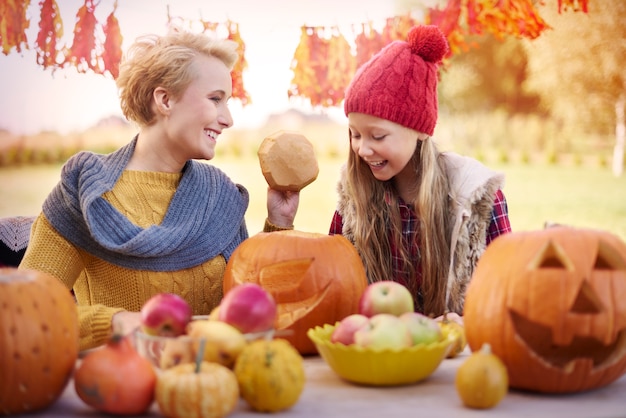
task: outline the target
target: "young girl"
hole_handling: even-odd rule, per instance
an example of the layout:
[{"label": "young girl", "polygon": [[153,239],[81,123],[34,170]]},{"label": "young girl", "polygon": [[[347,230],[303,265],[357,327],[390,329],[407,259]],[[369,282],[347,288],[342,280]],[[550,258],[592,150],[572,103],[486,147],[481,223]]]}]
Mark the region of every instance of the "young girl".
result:
[{"label": "young girl", "polygon": [[[70,159],[63,168],[60,181],[45,201],[42,212],[34,223],[30,242],[20,267],[45,271],[56,277],[74,292],[78,304],[81,350],[101,345],[109,338],[113,329],[131,332],[140,324],[140,308],[154,294],[162,292],[177,293],[185,298],[196,315],[209,313],[221,301],[223,276],[226,264],[233,251],[248,235],[244,219],[248,203],[248,192],[243,186],[235,184],[218,168],[195,159],[212,160],[222,131],[232,126],[233,122],[227,103],[232,93],[231,71],[238,57],[235,42],[208,38],[203,35],[174,30],[165,36],[145,36],[132,45],[121,65],[117,83],[124,115],[139,126],[139,134],[129,143],[108,156],[83,151]],[[268,219],[265,230],[292,226],[299,195],[271,190],[268,194]]]},{"label": "young girl", "polygon": [[477,161],[451,153],[440,153],[432,139],[437,117],[437,95],[438,65],[449,49],[445,37],[436,26],[417,26],[410,31],[406,42],[396,41],[387,46],[360,68],[346,91],[344,107],[349,123],[350,154],[338,186],[339,200],[330,230],[330,234],[342,234],[354,243],[364,263],[369,281],[394,280],[406,285],[414,296],[416,310],[437,317],[448,311],[462,315],[465,290],[477,262],[487,245],[499,235],[511,231],[506,201],[502,191],[504,176],[485,167]]}]

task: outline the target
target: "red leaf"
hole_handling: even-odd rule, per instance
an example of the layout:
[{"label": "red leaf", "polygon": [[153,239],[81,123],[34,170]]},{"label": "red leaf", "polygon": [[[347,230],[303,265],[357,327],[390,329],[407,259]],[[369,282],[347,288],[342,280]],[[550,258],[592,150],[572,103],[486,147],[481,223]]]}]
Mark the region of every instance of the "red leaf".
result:
[{"label": "red leaf", "polygon": [[108,17],[104,29],[105,36],[104,49],[102,56],[102,58],[104,65],[104,70],[109,72],[114,78],[117,78],[119,74],[119,65],[122,55],[122,46],[123,38],[120,31],[119,22],[114,14],[117,7],[117,0],[114,5],[114,9]]},{"label": "red leaf", "polygon": [[250,97],[244,86],[243,77],[243,73],[247,66],[247,62],[245,58],[245,44],[240,35],[238,24],[229,20],[227,23],[228,29],[228,39],[234,40],[237,44],[239,57],[231,73],[231,75],[233,82],[233,88],[232,97],[240,100],[243,107],[251,102]]},{"label": "red leaf", "polygon": [[41,9],[39,27],[40,29],[36,40],[35,47],[37,53],[36,62],[46,68],[59,65],[56,61],[58,51],[57,48],[57,42],[63,35],[63,25],[58,6],[55,0],[42,0],[39,4]]},{"label": "red leaf", "polygon": [[70,49],[66,51],[66,55],[65,63],[76,67],[79,72],[86,72],[89,68],[97,73],[101,73],[97,60],[97,55],[95,49],[95,28],[97,21],[95,15],[95,9],[94,0],[85,0],[84,4],[77,13],[77,21],[74,30],[74,34],[73,43]]}]

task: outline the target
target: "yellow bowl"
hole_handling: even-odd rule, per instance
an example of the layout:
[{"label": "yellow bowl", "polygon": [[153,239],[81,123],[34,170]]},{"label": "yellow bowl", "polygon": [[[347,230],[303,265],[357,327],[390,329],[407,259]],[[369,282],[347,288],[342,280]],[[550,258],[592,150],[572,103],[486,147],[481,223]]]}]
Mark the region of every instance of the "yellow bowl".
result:
[{"label": "yellow bowl", "polygon": [[453,342],[447,339],[428,344],[421,344],[398,350],[391,349],[377,350],[365,348],[358,346],[330,342],[330,337],[336,325],[327,324],[322,327],[317,326],[308,330],[307,335],[314,343],[320,355],[336,374],[345,380],[355,383],[374,386],[389,386],[410,384],[418,382],[426,378],[434,372],[445,358]]}]

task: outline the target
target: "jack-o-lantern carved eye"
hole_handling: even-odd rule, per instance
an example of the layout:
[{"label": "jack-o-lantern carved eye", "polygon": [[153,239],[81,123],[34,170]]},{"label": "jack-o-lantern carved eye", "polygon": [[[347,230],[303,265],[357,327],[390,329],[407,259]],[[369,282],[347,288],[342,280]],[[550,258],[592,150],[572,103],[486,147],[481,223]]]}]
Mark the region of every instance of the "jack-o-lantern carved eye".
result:
[{"label": "jack-o-lantern carved eye", "polygon": [[574,265],[570,260],[563,249],[558,245],[552,241],[548,241],[544,246],[537,254],[536,258],[529,263],[528,268],[530,270],[549,268],[564,269],[570,271],[574,271],[575,269]]}]

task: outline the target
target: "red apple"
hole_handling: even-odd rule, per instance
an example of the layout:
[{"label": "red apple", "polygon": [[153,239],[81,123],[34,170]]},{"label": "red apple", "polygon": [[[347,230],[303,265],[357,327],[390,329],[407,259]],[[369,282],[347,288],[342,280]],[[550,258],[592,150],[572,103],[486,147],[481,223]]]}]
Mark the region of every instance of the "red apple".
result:
[{"label": "red apple", "polygon": [[273,328],[277,315],[277,305],[272,295],[259,285],[254,283],[245,283],[236,286],[227,292],[219,305],[219,309],[217,315],[218,319],[235,327],[243,333],[250,333],[267,331]]},{"label": "red apple", "polygon": [[406,312],[414,312],[414,303],[413,298],[409,290],[403,285],[397,282],[391,281],[380,281],[369,284],[361,296],[359,303],[359,313],[366,316],[371,317],[376,314],[387,313],[398,316]]},{"label": "red apple", "polygon": [[354,338],[355,344],[366,348],[379,349],[402,349],[413,345],[411,334],[406,323],[397,316],[391,314],[383,313],[371,317],[366,325],[358,329],[354,334]]},{"label": "red apple", "polygon": [[360,314],[353,314],[346,317],[340,321],[332,332],[330,341],[334,343],[341,343],[345,345],[354,344],[354,333],[360,328],[368,324],[369,318]]},{"label": "red apple", "polygon": [[145,302],[141,309],[141,323],[143,332],[150,335],[167,336],[175,337],[184,334],[187,324],[191,321],[192,315],[192,311],[190,306],[187,301],[177,294],[167,293],[160,293],[155,295]]},{"label": "red apple", "polygon": [[407,312],[399,316],[399,318],[406,323],[411,334],[414,345],[421,344],[426,344],[436,342],[442,340],[442,332],[438,323],[433,319],[427,316],[417,312]]}]

